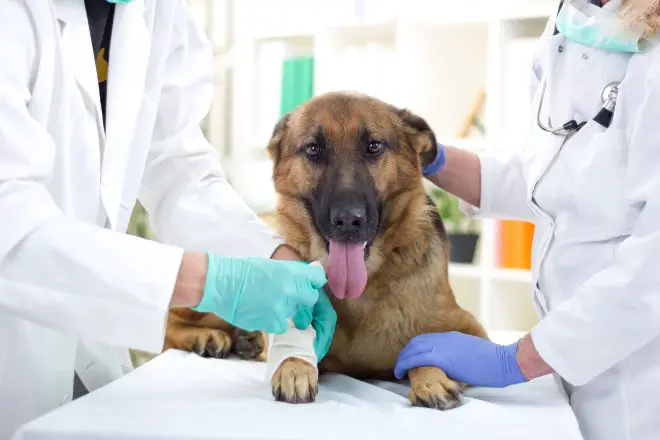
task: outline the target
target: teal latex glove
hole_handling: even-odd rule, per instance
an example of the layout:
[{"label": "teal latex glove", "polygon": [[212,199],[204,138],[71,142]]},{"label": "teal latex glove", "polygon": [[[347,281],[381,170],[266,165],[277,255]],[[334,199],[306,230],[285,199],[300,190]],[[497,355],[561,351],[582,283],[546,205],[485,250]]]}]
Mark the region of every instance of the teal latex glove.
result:
[{"label": "teal latex glove", "polygon": [[312,325],[317,331],[316,343],[322,351],[332,337],[336,320],[334,310],[328,312],[329,301],[321,289],[328,282],[323,268],[319,265],[296,261],[274,260],[259,258],[242,258],[222,257],[208,253],[208,267],[205,286],[201,302],[192,309],[205,313],[213,313],[235,326],[247,331],[263,331],[274,334],[284,333],[288,328],[288,321],[290,317],[298,329],[305,329],[310,325],[308,317],[312,316]]},{"label": "teal latex glove", "polygon": [[314,344],[315,353],[318,361],[319,362],[327,355],[335,332],[337,316],[335,311],[326,293],[322,289],[319,293],[319,299],[313,308],[305,307],[300,308],[292,320],[295,326],[299,329],[306,329],[311,325],[314,329],[316,333]]}]

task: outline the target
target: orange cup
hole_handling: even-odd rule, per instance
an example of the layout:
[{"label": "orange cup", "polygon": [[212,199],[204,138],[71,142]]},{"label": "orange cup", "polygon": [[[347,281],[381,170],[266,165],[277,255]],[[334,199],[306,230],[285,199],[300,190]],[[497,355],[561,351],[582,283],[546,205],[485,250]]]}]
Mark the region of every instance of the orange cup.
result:
[{"label": "orange cup", "polygon": [[515,269],[531,269],[531,259],[534,229],[534,225],[527,222],[506,220],[499,222],[498,245],[498,264],[500,268]]}]

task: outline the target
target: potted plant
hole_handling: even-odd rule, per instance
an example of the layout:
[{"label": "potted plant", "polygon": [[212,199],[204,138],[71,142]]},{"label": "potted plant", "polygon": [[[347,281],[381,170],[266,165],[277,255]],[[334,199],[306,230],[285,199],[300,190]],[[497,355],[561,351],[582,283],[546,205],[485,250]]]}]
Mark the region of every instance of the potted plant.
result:
[{"label": "potted plant", "polygon": [[478,221],[467,216],[461,211],[458,198],[437,187],[430,189],[430,196],[436,206],[445,226],[450,243],[450,262],[457,263],[473,263],[475,257],[476,249],[479,237],[479,225]]}]

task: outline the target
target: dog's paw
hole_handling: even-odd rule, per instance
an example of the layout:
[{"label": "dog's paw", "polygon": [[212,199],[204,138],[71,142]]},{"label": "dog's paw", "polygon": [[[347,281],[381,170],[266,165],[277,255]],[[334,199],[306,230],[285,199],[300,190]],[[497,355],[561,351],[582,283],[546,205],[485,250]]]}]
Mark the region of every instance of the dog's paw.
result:
[{"label": "dog's paw", "polygon": [[203,357],[218,358],[226,358],[229,353],[232,346],[232,340],[229,334],[221,330],[200,328],[192,331],[188,338],[187,342],[190,346],[190,351],[191,351]]},{"label": "dog's paw", "polygon": [[409,375],[411,382],[411,389],[409,395],[409,399],[414,406],[423,407],[441,410],[448,410],[459,406],[462,402],[463,391],[465,390],[465,385],[449,379],[443,371],[437,368],[425,367],[410,370]]},{"label": "dog's paw", "polygon": [[238,330],[234,339],[233,352],[243,359],[248,360],[265,360],[266,355],[265,350],[267,342],[265,335],[261,332],[257,331],[253,332],[249,332],[242,330]]},{"label": "dog's paw", "polygon": [[277,401],[295,404],[314,402],[318,391],[318,372],[312,365],[302,360],[295,358],[287,358],[279,367],[273,376],[271,383],[273,395]]}]

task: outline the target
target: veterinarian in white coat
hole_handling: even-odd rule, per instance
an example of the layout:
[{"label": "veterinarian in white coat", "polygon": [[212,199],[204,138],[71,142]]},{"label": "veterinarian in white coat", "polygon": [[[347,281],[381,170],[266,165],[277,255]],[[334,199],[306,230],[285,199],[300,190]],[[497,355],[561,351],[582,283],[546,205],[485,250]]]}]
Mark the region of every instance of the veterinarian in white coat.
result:
[{"label": "veterinarian in white coat", "polygon": [[[533,299],[542,320],[516,345],[501,347],[459,334],[425,335],[411,342],[400,357],[399,373],[419,365],[448,366],[448,374],[464,381],[487,386],[506,386],[553,372],[563,383],[586,440],[654,440],[660,438],[660,212],[660,49],[655,32],[647,33],[647,44],[642,51],[635,50],[637,39],[606,39],[608,29],[588,28],[593,21],[564,22],[566,32],[555,32],[554,15],[539,43],[532,69],[532,101],[531,130],[523,152],[508,158],[480,157],[452,148],[445,148],[444,167],[429,179],[468,202],[468,212],[482,216],[526,220],[536,224],[533,248]],[[655,31],[660,20],[659,1],[632,1],[627,4],[644,12],[631,16]],[[578,6],[581,10],[619,20],[619,3],[613,0],[597,11],[578,2],[566,2],[564,7]],[[550,128],[559,129],[568,121],[587,122],[576,133],[548,132]],[[605,101],[613,97],[611,84],[618,84],[618,96],[608,127]]]},{"label": "veterinarian in white coat", "polygon": [[[126,346],[157,353],[162,349],[168,306],[203,307],[234,323],[243,322],[249,329],[286,327],[290,310],[285,306],[311,305],[320,296],[310,277],[324,277],[322,269],[288,260],[297,258],[248,208],[228,184],[212,148],[204,138],[199,124],[209,110],[213,84],[212,50],[203,32],[194,25],[186,0],[135,0],[131,2],[96,0],[4,0],[0,2],[0,440],[8,440],[20,425],[72,400],[74,368],[89,391],[105,385],[132,368]],[[165,245],[124,234],[138,195],[150,215],[155,233]],[[263,299],[266,286],[281,300]],[[289,293],[280,297],[282,282]],[[327,333],[331,335],[334,322],[329,320]],[[233,306],[233,314],[221,312]],[[204,253],[215,253],[208,261]]]}]

